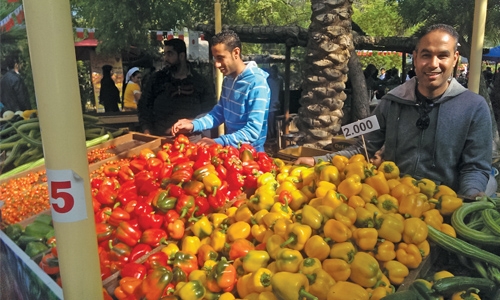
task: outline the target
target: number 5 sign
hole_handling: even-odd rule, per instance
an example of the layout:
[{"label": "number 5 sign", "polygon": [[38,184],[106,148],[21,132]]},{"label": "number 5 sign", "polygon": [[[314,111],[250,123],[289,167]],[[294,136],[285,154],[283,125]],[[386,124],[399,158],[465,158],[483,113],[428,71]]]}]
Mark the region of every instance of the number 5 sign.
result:
[{"label": "number 5 sign", "polygon": [[87,215],[84,188],[84,183],[83,179],[71,170],[47,170],[48,186],[49,191],[52,216],[53,220],[57,222],[75,222],[87,219]]},{"label": "number 5 sign", "polygon": [[342,130],[344,135],[346,139],[353,138],[375,130],[380,129],[380,125],[379,124],[376,116],[374,115],[373,115],[369,117],[343,126],[342,125]]}]

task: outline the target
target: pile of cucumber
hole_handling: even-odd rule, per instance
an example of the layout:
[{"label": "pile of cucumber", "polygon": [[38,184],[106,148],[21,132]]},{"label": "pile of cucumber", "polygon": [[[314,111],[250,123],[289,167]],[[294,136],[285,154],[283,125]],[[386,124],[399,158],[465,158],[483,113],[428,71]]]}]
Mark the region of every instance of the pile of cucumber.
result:
[{"label": "pile of cucumber", "polygon": [[13,241],[32,259],[38,255],[46,252],[49,248],[46,243],[47,240],[54,236],[54,229],[52,223],[51,215],[39,214],[33,222],[24,227],[18,223],[7,226],[4,231],[9,238]]}]

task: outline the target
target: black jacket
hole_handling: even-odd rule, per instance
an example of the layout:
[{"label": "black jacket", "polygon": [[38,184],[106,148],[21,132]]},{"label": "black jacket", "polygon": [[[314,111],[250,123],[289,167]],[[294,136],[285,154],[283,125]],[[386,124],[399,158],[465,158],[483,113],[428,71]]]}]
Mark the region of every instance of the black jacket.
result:
[{"label": "black jacket", "polygon": [[0,101],[4,106],[2,110],[2,113],[9,110],[14,112],[18,111],[22,111],[31,109],[31,105],[30,103],[27,89],[20,75],[13,70],[9,70],[5,75],[3,75],[0,81]]},{"label": "black jacket", "polygon": [[209,111],[215,104],[215,100],[214,85],[208,83],[206,79],[190,67],[190,75],[186,78],[181,80],[174,78],[172,73],[167,67],[153,74],[149,80],[138,104],[138,108],[139,122],[142,130],[148,129],[151,134],[161,136],[170,135],[170,127],[178,120],[184,118],[192,119],[201,114]]},{"label": "black jacket", "polygon": [[120,103],[120,98],[119,91],[115,84],[114,80],[110,76],[106,76],[101,79],[101,84],[99,98],[101,104],[104,105],[106,112],[115,112],[119,111],[118,103]]}]

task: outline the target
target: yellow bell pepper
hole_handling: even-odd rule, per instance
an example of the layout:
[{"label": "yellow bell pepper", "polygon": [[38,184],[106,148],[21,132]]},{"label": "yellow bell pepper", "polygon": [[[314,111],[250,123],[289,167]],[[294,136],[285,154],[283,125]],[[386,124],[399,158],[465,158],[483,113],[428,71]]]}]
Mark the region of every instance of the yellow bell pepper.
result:
[{"label": "yellow bell pepper", "polygon": [[269,255],[272,259],[276,259],[278,251],[282,250],[281,246],[280,245],[285,241],[284,238],[276,234],[270,236],[267,241],[266,244],[266,250],[269,254]]},{"label": "yellow bell pepper", "polygon": [[301,178],[296,176],[288,175],[284,180],[284,182],[288,182],[292,183],[295,189],[301,189],[303,187],[303,183]]},{"label": "yellow bell pepper", "polygon": [[454,274],[446,270],[440,270],[442,271],[435,272],[432,278],[434,282],[440,279],[445,278],[454,277]]},{"label": "yellow bell pepper", "polygon": [[335,208],[334,213],[334,218],[338,221],[339,221],[348,227],[352,226],[356,220],[357,216],[355,209],[351,207],[345,203],[341,204]]},{"label": "yellow bell pepper", "polygon": [[289,204],[290,207],[295,211],[301,208],[309,199],[301,190],[297,189],[292,191],[291,190],[292,200]]},{"label": "yellow bell pepper", "polygon": [[444,219],[440,212],[436,209],[431,209],[423,213],[423,219],[426,224],[431,226],[438,230],[439,230]]},{"label": "yellow bell pepper", "polygon": [[377,191],[378,195],[382,195],[390,193],[390,189],[386,178],[382,172],[378,172],[378,173],[372,176],[365,178],[364,183],[365,183],[371,186]]},{"label": "yellow bell pepper", "polygon": [[310,167],[305,169],[300,173],[300,177],[302,181],[302,185],[305,186],[307,186],[315,181],[317,177],[315,172],[315,168],[314,167]]},{"label": "yellow bell pepper", "polygon": [[317,299],[313,295],[309,293],[309,283],[307,278],[304,274],[289,272],[278,272],[271,277],[272,290],[275,296],[279,299],[285,300],[304,299]]},{"label": "yellow bell pepper", "polygon": [[324,197],[317,199],[321,199],[321,205],[331,206],[329,207],[335,208],[339,206],[344,203],[344,200],[348,199],[344,195],[339,193],[334,190],[328,190]]},{"label": "yellow bell pepper", "polygon": [[234,219],[236,222],[239,221],[244,221],[242,222],[250,223],[251,220],[253,216],[253,214],[249,207],[245,204],[242,204],[237,208],[235,213],[234,215]]},{"label": "yellow bell pepper", "polygon": [[346,177],[339,185],[337,189],[338,192],[342,194],[347,198],[352,197],[350,196],[356,195],[362,190],[362,186],[361,179],[362,179],[359,175],[355,174],[354,175],[346,176]]},{"label": "yellow bell pepper", "polygon": [[356,228],[352,233],[352,235],[359,249],[366,251],[369,251],[374,250],[378,240],[378,233],[376,229],[374,228]]},{"label": "yellow bell pepper", "polygon": [[181,251],[187,253],[195,255],[197,254],[199,249],[201,245],[200,239],[196,236],[184,236],[183,241],[182,239]]},{"label": "yellow bell pepper", "polygon": [[237,280],[236,287],[238,294],[241,299],[245,299],[250,293],[254,292],[252,288],[253,287],[252,280],[252,274],[250,273],[244,275]]},{"label": "yellow bell pepper", "polygon": [[400,285],[409,274],[409,270],[407,266],[398,261],[392,260],[388,261],[383,264],[384,273],[386,273],[389,279],[391,284],[398,285]]},{"label": "yellow bell pepper", "polygon": [[253,216],[251,220],[251,223],[256,224],[263,225],[264,223],[262,219],[265,215],[269,213],[269,211],[265,209],[262,209],[253,214]]},{"label": "yellow bell pepper", "polygon": [[214,228],[219,228],[223,221],[228,218],[227,214],[221,213],[214,213],[210,214],[210,217],[209,217],[212,222]]},{"label": "yellow bell pepper", "polygon": [[418,268],[418,267],[422,261],[422,256],[419,249],[418,248],[415,244],[409,244],[402,242],[398,243],[398,248],[396,252],[396,259],[403,264],[409,268],[412,269]]},{"label": "yellow bell pepper", "polygon": [[332,207],[325,205],[319,205],[315,207],[321,214],[323,218],[323,221],[334,218],[334,213],[335,209]]},{"label": "yellow bell pepper", "polygon": [[329,259],[325,259],[322,263],[322,268],[336,281],[347,281],[349,278],[351,273],[350,264],[344,260],[343,259],[335,258],[331,258]]},{"label": "yellow bell pepper", "polygon": [[385,161],[380,164],[378,168],[378,172],[383,173],[385,177],[387,180],[394,179],[399,179],[400,174],[400,170],[399,169],[395,163],[391,161]]},{"label": "yellow bell pepper", "polygon": [[351,207],[353,208],[360,207],[364,207],[365,203],[364,199],[362,198],[358,195],[354,195],[354,196],[349,197],[347,204]]},{"label": "yellow bell pepper", "polygon": [[430,252],[430,245],[428,241],[426,240],[424,240],[424,241],[418,244],[417,245],[418,249],[419,249],[422,256],[424,258],[428,256]]},{"label": "yellow bell pepper", "polygon": [[206,270],[195,270],[191,272],[188,277],[189,281],[194,280],[199,280],[205,287],[205,285],[207,281],[207,274]]},{"label": "yellow bell pepper", "polygon": [[335,280],[324,270],[320,267],[313,270],[311,274],[306,274],[307,279],[308,278],[310,286],[309,287],[309,291],[312,295],[316,296],[318,300],[327,300],[328,290],[335,284]]},{"label": "yellow bell pepper", "polygon": [[310,226],[311,228],[316,230],[320,228],[322,224],[323,220],[323,216],[317,209],[310,205],[306,204],[302,209],[301,212],[296,214],[295,216],[296,220],[303,224]]},{"label": "yellow bell pepper", "polygon": [[168,243],[165,247],[160,250],[165,253],[169,257],[174,257],[175,253],[179,252],[180,249],[179,248],[176,243]]},{"label": "yellow bell pepper", "polygon": [[277,220],[280,219],[284,218],[283,217],[281,214],[277,213],[270,212],[265,215],[261,219],[264,225],[268,228],[272,228]]},{"label": "yellow bell pepper", "polygon": [[268,184],[276,185],[277,183],[277,182],[274,175],[270,172],[268,172],[261,174],[257,179],[257,187],[260,187],[265,185]]},{"label": "yellow bell pepper", "polygon": [[431,198],[439,199],[442,195],[450,195],[456,197],[457,195],[455,191],[449,187],[445,185],[440,185],[436,187],[436,191],[437,191]]},{"label": "yellow bell pepper", "polygon": [[224,249],[226,242],[226,235],[225,231],[217,229],[213,231],[210,237],[210,244],[216,252],[220,252]]},{"label": "yellow bell pepper", "polygon": [[282,169],[285,168],[286,164],[285,163],[282,159],[277,158],[273,158],[273,161],[274,163],[277,167],[279,172],[281,172]]},{"label": "yellow bell pepper", "polygon": [[383,213],[385,213],[394,212],[392,213],[398,212],[399,202],[396,198],[387,193],[378,197],[376,201],[377,208]]},{"label": "yellow bell pepper", "polygon": [[293,165],[291,169],[290,170],[290,176],[291,176],[299,178],[301,177],[302,172],[309,168],[311,168],[310,167],[302,165]]},{"label": "yellow bell pepper", "polygon": [[411,194],[404,197],[400,200],[398,210],[400,214],[413,217],[420,218],[425,211],[431,209],[430,205],[425,195],[421,193]]},{"label": "yellow bell pepper", "polygon": [[357,284],[347,281],[337,281],[328,291],[327,300],[346,300],[346,294],[349,300],[369,300],[369,295],[367,291],[361,286]]},{"label": "yellow bell pepper", "polygon": [[277,272],[276,261],[272,261],[272,262],[268,264],[267,269],[269,269],[273,275],[274,274]]},{"label": "yellow bell pepper", "polygon": [[448,234],[450,236],[455,237],[457,236],[456,233],[455,229],[449,224],[445,223],[443,223],[440,228],[439,230],[446,234]]},{"label": "yellow bell pepper", "polygon": [[322,205],[323,201],[323,198],[313,198],[309,200],[308,204],[311,206],[316,208],[317,207],[321,205]]},{"label": "yellow bell pepper", "polygon": [[272,291],[271,282],[271,278],[273,274],[270,269],[264,268],[260,268],[253,272],[252,273],[250,279],[251,286],[251,290],[255,291],[256,293],[260,293]]},{"label": "yellow bell pepper", "polygon": [[276,181],[281,185],[289,175],[289,173],[283,172],[282,172],[276,175]]},{"label": "yellow bell pepper", "polygon": [[364,155],[362,154],[356,154],[352,156],[349,159],[348,163],[359,162],[360,162],[366,165],[367,161]]},{"label": "yellow bell pepper", "polygon": [[453,294],[451,298],[451,300],[481,300],[480,296],[477,293],[480,291],[476,289],[469,289],[466,291],[462,291],[454,293]]},{"label": "yellow bell pepper", "polygon": [[426,178],[422,178],[416,182],[417,186],[420,188],[420,192],[424,194],[429,198],[432,198],[433,196],[437,191],[437,187],[435,182],[431,180]]},{"label": "yellow bell pepper", "polygon": [[360,180],[364,180],[366,178],[365,171],[365,163],[361,162],[349,162],[351,163],[347,164],[344,170],[345,179],[344,180],[353,175],[357,175],[360,179]]},{"label": "yellow bell pepper", "polygon": [[319,179],[321,181],[325,181],[330,182],[336,185],[337,187],[340,182],[339,172],[337,168],[333,165],[323,165],[320,172]]},{"label": "yellow bell pepper", "polygon": [[250,234],[251,230],[251,226],[247,223],[242,221],[238,221],[238,222],[231,224],[228,228],[226,233],[227,235],[227,239],[231,242],[241,238],[246,239]]},{"label": "yellow bell pepper", "polygon": [[219,298],[217,299],[220,300],[234,300],[236,299],[234,295],[230,292],[226,292],[222,294],[221,294]]},{"label": "yellow bell pepper", "polygon": [[264,209],[269,210],[274,203],[274,196],[276,195],[275,191],[270,188],[271,184],[269,184],[260,187],[256,190],[254,195],[247,201],[249,207],[254,211],[258,211],[262,209]]},{"label": "yellow bell pepper", "polygon": [[415,192],[413,188],[406,184],[404,184],[400,183],[400,184],[391,189],[390,195],[398,199],[398,202],[401,203],[402,199],[407,196],[412,194],[416,194],[418,192]]},{"label": "yellow bell pepper", "polygon": [[332,190],[335,191],[337,186],[337,185],[334,184],[327,181],[319,181],[316,185],[315,193],[315,197],[320,198],[324,197],[328,191]]},{"label": "yellow bell pepper", "polygon": [[426,240],[428,234],[428,230],[427,225],[424,221],[419,218],[413,218],[405,219],[404,224],[403,239],[405,243],[418,244]]},{"label": "yellow bell pepper", "polygon": [[395,246],[393,242],[386,240],[384,240],[378,244],[374,253],[375,253],[375,257],[378,261],[382,262],[386,262],[392,260],[396,258],[396,255]]},{"label": "yellow bell pepper", "polygon": [[338,243],[347,241],[347,240],[351,238],[352,234],[351,230],[345,225],[341,222],[334,219],[330,219],[325,223],[323,228],[325,237],[329,238],[333,240]]},{"label": "yellow bell pepper", "polygon": [[272,291],[264,291],[266,292],[259,293],[258,296],[258,300],[279,300],[274,294]]},{"label": "yellow bell pepper", "polygon": [[329,258],[336,258],[341,259],[345,261],[350,264],[354,258],[354,256],[357,252],[355,247],[353,243],[350,241],[348,241],[344,242],[334,243],[331,247]]},{"label": "yellow bell pepper", "polygon": [[404,221],[395,217],[395,214],[382,214],[377,216],[375,222],[379,237],[386,240],[390,241],[394,243],[397,243],[401,241],[404,230]]},{"label": "yellow bell pepper", "polygon": [[268,229],[267,228],[265,225],[254,224],[251,228],[251,236],[260,243],[261,243],[265,240],[267,235],[271,236],[270,235],[274,234],[272,230]]},{"label": "yellow bell pepper", "polygon": [[405,184],[412,189],[414,193],[420,193],[420,187],[419,187],[416,179],[408,175],[404,175],[400,180],[401,184]]},{"label": "yellow bell pepper", "polygon": [[267,267],[270,258],[269,253],[263,250],[250,250],[242,259],[242,266],[245,271],[245,272],[249,273],[256,272],[258,269]]},{"label": "yellow bell pepper", "polygon": [[299,251],[303,249],[307,240],[311,237],[312,231],[311,227],[307,225],[298,223],[292,223],[287,226],[286,235],[287,240],[281,244],[281,247],[287,247],[295,250],[299,250]]},{"label": "yellow bell pepper", "polygon": [[276,254],[276,267],[279,272],[290,272],[295,273],[299,271],[300,264],[303,259],[302,254],[297,250],[290,249],[286,248],[281,248],[283,249],[278,250]]},{"label": "yellow bell pepper", "polygon": [[194,235],[201,239],[202,239],[208,236],[212,233],[213,229],[212,222],[211,224],[208,218],[209,217],[203,216],[191,226],[191,230]]},{"label": "yellow bell pepper", "polygon": [[300,191],[302,191],[301,192],[307,200],[309,200],[315,197],[316,197],[315,192],[315,190],[314,183],[311,183],[311,184],[303,186]]},{"label": "yellow bell pepper", "polygon": [[179,297],[180,297],[181,300],[199,300],[204,298],[206,293],[206,289],[205,288],[201,282],[197,280],[192,280],[194,281],[184,282],[178,283],[175,289],[175,295]]},{"label": "yellow bell pepper", "polygon": [[454,211],[461,207],[463,203],[462,199],[455,196],[449,195],[443,195],[441,196],[440,196],[436,203],[436,207],[443,216],[447,216],[451,215]]},{"label": "yellow bell pepper", "polygon": [[374,288],[368,288],[366,289],[370,296],[370,300],[380,300],[389,295],[393,293],[392,292],[388,292],[386,288],[383,286],[377,286]]},{"label": "yellow bell pepper", "polygon": [[364,203],[370,203],[374,202],[377,198],[378,196],[378,192],[371,186],[365,183],[362,183],[362,188],[358,195],[366,202]]},{"label": "yellow bell pepper", "polygon": [[277,202],[272,205],[270,212],[273,212],[281,214],[284,218],[290,219],[292,216],[293,212],[291,208],[289,207],[288,203],[282,204],[284,203]]},{"label": "yellow bell pepper", "polygon": [[369,254],[365,252],[357,252],[351,264],[351,271],[350,280],[366,288],[375,286],[382,277],[382,272],[380,269],[379,264],[375,258]]},{"label": "yellow bell pepper", "polygon": [[340,173],[343,173],[344,170],[346,165],[349,163],[349,159],[347,157],[340,155],[336,155],[331,159],[331,163],[337,168]]},{"label": "yellow bell pepper", "polygon": [[322,264],[320,260],[316,258],[312,258],[308,257],[308,258],[303,259],[299,267],[299,272],[306,275],[312,274],[315,269],[323,267],[322,266]]},{"label": "yellow bell pepper", "polygon": [[276,221],[272,227],[274,234],[280,235],[284,239],[288,239],[287,230],[288,227],[293,223],[291,220],[283,218],[277,220]]},{"label": "yellow bell pepper", "polygon": [[279,187],[277,188],[275,193],[278,195],[284,190],[286,190],[290,192],[297,189],[296,185],[292,182],[288,180],[284,180],[284,181],[280,183]]},{"label": "yellow bell pepper", "polygon": [[311,258],[316,258],[322,261],[328,257],[330,252],[330,248],[327,242],[326,242],[324,238],[318,235],[313,235],[307,241],[304,247],[304,251],[307,256]]},{"label": "yellow bell pepper", "polygon": [[357,218],[356,217],[355,226],[365,228],[370,227],[375,227],[374,215],[372,211],[370,211],[364,207],[356,207],[355,210]]},{"label": "yellow bell pepper", "polygon": [[237,257],[239,258],[234,259],[233,263],[232,263],[236,271],[236,272],[238,279],[247,274],[248,274],[243,268],[243,266],[242,257]]}]

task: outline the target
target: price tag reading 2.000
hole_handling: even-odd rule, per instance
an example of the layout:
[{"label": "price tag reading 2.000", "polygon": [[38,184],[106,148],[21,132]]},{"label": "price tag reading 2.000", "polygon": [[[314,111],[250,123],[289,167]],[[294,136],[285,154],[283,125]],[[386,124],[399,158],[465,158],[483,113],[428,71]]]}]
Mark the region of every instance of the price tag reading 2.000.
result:
[{"label": "price tag reading 2.000", "polygon": [[342,130],[344,135],[346,139],[353,138],[375,130],[380,129],[380,127],[376,116],[374,115],[369,117],[349,124],[342,126]]},{"label": "price tag reading 2.000", "polygon": [[55,222],[75,222],[87,219],[87,215],[83,179],[71,170],[47,170],[48,185],[49,191],[52,217]]}]

